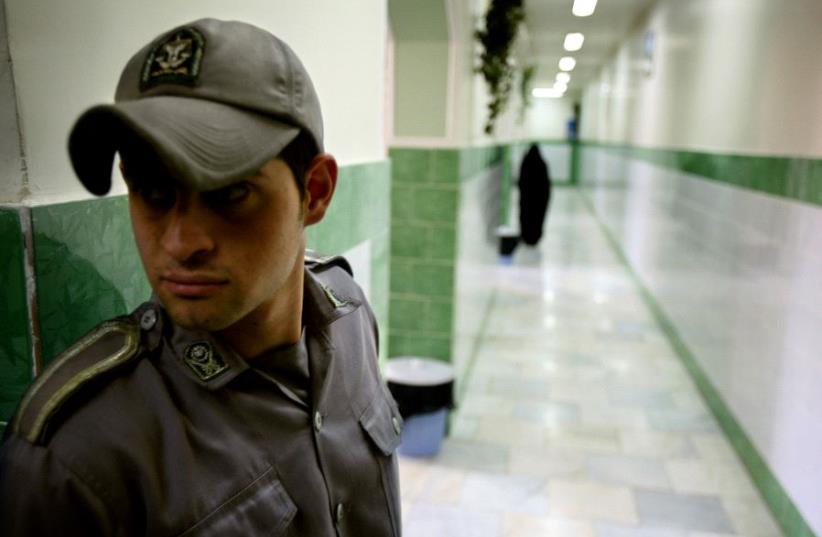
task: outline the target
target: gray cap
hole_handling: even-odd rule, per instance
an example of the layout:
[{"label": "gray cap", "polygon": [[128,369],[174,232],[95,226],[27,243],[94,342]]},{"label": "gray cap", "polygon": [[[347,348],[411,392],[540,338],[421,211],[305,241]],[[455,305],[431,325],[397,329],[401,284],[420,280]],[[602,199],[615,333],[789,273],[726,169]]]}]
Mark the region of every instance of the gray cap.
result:
[{"label": "gray cap", "polygon": [[114,154],[134,135],[147,143],[175,178],[197,191],[211,190],[225,186],[254,174],[304,130],[313,139],[319,151],[323,151],[323,129],[319,100],[306,70],[289,46],[265,30],[243,22],[202,19],[166,32],[142,49],[130,59],[121,75],[113,105],[100,105],[87,110],[76,122],[69,136],[69,151],[73,167],[84,186],[93,194],[104,195],[109,191]]}]

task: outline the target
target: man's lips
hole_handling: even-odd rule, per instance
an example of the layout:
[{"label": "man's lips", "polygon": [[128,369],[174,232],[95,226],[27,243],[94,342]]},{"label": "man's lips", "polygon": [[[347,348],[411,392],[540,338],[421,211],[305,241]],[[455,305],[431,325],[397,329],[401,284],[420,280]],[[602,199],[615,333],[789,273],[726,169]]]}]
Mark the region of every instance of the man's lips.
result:
[{"label": "man's lips", "polygon": [[173,294],[182,297],[207,297],[211,295],[228,283],[227,279],[208,275],[177,273],[164,274],[160,278],[161,284],[169,291]]}]

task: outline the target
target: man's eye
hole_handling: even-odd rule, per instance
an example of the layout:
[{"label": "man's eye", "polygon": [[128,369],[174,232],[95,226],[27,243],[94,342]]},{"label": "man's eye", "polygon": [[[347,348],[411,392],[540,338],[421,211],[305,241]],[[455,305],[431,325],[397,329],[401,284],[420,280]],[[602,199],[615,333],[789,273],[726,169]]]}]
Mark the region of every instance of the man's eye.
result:
[{"label": "man's eye", "polygon": [[204,193],[204,197],[210,205],[219,207],[232,206],[240,203],[246,199],[250,193],[250,189],[248,185],[244,183],[237,183],[220,189]]},{"label": "man's eye", "polygon": [[154,185],[144,185],[136,188],[137,193],[146,204],[154,208],[170,208],[175,203],[176,197],[176,189]]}]

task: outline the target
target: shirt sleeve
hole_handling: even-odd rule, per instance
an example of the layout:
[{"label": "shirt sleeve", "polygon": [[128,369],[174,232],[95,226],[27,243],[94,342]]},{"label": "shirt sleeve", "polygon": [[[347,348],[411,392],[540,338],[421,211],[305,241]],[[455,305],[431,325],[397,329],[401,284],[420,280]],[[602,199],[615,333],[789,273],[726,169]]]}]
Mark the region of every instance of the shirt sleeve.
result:
[{"label": "shirt sleeve", "polygon": [[90,536],[119,535],[111,521],[110,511],[98,495],[78,473],[70,468],[47,447],[33,445],[15,435],[10,435],[0,449],[0,534],[9,537],[25,536],[78,535]]}]

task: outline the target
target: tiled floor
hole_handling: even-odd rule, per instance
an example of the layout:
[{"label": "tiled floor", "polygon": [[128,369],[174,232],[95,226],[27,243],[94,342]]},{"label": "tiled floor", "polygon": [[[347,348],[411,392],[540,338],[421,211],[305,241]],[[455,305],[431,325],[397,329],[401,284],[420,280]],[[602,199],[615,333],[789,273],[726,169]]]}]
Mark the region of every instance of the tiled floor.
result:
[{"label": "tiled floor", "polygon": [[437,457],[427,459],[400,458],[405,537],[526,537],[549,536],[610,537],[712,537],[727,536],[768,537],[781,535],[753,485],[643,303],[630,278],[575,191],[566,188],[555,192],[546,234],[538,249],[518,249],[512,266],[489,266],[486,274],[477,274],[495,287],[485,330],[464,385],[464,395],[452,417],[451,432]]}]

